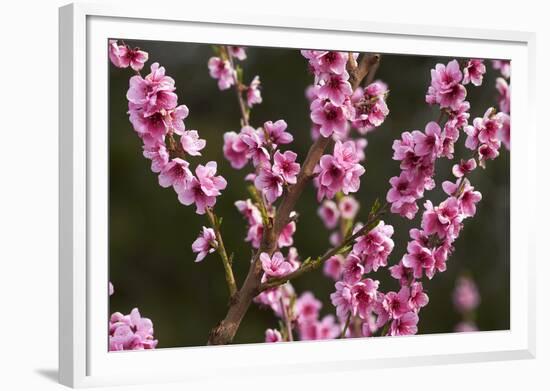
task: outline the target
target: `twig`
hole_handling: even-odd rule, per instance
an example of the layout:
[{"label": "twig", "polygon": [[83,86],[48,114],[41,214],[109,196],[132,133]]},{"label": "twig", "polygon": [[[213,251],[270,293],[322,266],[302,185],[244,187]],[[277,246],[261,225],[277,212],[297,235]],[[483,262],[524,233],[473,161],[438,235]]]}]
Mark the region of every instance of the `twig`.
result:
[{"label": "twig", "polygon": [[249,126],[249,113],[247,109],[242,95],[241,88],[241,84],[239,80],[238,81],[237,71],[234,64],[233,58],[230,52],[229,47],[225,46],[224,48],[225,50],[232,69],[234,81],[234,88],[236,92],[238,102],[241,113],[242,121],[244,126]]},{"label": "twig", "polygon": [[225,276],[229,291],[231,300],[234,297],[238,290],[235,279],[233,274],[232,265],[232,260],[228,255],[225,248],[221,233],[219,221],[213,210],[210,208],[206,209],[207,214],[210,224],[214,230],[218,244],[217,249],[218,254],[219,254],[223,264],[225,272]]},{"label": "twig", "polygon": [[346,332],[349,326],[351,318],[351,312],[350,312],[347,317],[343,328],[341,332],[340,338],[342,339],[345,338]]}]

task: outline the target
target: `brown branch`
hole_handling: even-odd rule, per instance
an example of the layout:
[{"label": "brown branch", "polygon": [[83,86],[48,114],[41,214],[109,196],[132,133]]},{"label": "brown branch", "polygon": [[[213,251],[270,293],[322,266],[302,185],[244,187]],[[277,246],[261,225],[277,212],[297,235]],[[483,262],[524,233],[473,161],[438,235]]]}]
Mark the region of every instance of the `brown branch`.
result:
[{"label": "brown branch", "polygon": [[[290,214],[293,210],[305,187],[313,177],[314,169],[330,142],[331,138],[319,137],[310,148],[301,168],[296,184],[288,188],[279,205],[275,217],[265,226],[261,244],[252,261],[247,275],[241,288],[234,297],[225,318],[215,327],[210,332],[208,343],[210,345],[231,343],[254,297],[260,293],[261,277],[263,273],[259,257],[262,252],[271,254],[277,249],[277,239],[280,233],[290,220]],[[353,62],[349,62],[350,81],[352,88],[356,89],[367,75],[372,65],[378,63],[380,56],[376,54],[364,54],[355,68]]]},{"label": "brown branch", "polygon": [[242,121],[242,126],[249,126],[249,112],[246,107],[242,94],[241,88],[241,84],[239,80],[237,75],[237,71],[235,67],[233,58],[228,47],[223,47],[226,53],[232,69],[234,81],[234,88],[236,92],[238,102],[241,113]]}]

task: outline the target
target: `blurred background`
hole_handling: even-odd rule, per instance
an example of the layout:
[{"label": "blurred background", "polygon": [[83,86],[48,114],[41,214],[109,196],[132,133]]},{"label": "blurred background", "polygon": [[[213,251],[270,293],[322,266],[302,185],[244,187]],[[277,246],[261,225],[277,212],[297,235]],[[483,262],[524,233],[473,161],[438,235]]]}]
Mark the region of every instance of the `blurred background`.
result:
[{"label": "blurred background", "polygon": [[[135,307],[153,321],[159,348],[205,345],[210,329],[225,316],[228,296],[222,265],[216,253],[196,265],[191,246],[207,218],[195,214],[194,207],[181,206],[174,191],[159,187],[156,173],[150,172],[150,162],[142,157],[141,143],[128,121],[126,93],[131,70],[109,66],[109,144],[110,174],[109,277],[116,291],[110,298],[110,311],[128,313]],[[478,169],[469,177],[472,183],[483,195],[474,218],[467,221],[445,271],[424,284],[431,301],[420,313],[419,334],[451,332],[462,317],[453,307],[452,293],[458,276],[467,273],[478,286],[481,300],[475,320],[480,330],[500,330],[509,328],[509,152],[502,147],[499,159],[488,162],[486,170]],[[218,161],[218,172],[228,180],[228,187],[217,200],[216,213],[224,218],[222,230],[227,250],[235,254],[234,271],[239,285],[247,273],[251,252],[249,244],[245,242],[246,224],[234,205],[236,200],[249,198],[243,180],[249,169],[233,170],[222,155],[223,132],[239,130],[239,112],[234,90],[218,91],[217,82],[208,75],[207,61],[214,54],[211,46],[204,44],[123,40],[131,46],[138,46],[149,53],[149,61],[142,72],[147,73],[150,63],[159,62],[176,81],[179,104],[188,105],[191,114],[185,121],[187,129],[196,129],[207,142],[202,157],[192,159],[192,166],[212,160]],[[383,125],[369,134],[364,174],[356,197],[362,204],[358,219],[364,218],[376,198],[385,199],[389,178],[400,173],[399,162],[392,160],[392,143],[403,131],[422,130],[428,121],[438,119],[438,109],[425,104],[425,94],[430,81],[430,70],[439,62],[447,63],[451,58],[384,54],[376,78],[388,84],[390,91],[388,102],[390,113]],[[311,143],[309,105],[304,96],[305,89],[312,81],[304,59],[297,49],[247,48],[248,59],[242,62],[245,84],[258,74],[262,83],[263,103],[253,107],[250,124],[258,127],[268,120],[284,119],[295,139],[291,147],[303,159]],[[317,203],[313,186],[309,186],[295,208],[300,214],[294,243],[302,258],[319,255],[328,248],[328,233],[317,214]],[[271,311],[252,305],[241,325],[234,343],[263,342],[265,329],[277,327],[277,321]],[[499,75],[487,60],[487,72],[482,87],[468,86],[468,100],[471,104],[471,119],[483,115],[487,107],[497,106],[495,80]],[[320,316],[334,312],[329,296],[334,290],[334,282],[324,276],[320,269],[296,280],[293,284],[298,294],[309,289],[324,303]],[[409,229],[419,225],[420,213],[411,221],[389,213],[384,220],[395,227],[395,246],[388,265],[396,264],[405,252]],[[445,198],[439,184],[451,177],[452,161],[439,159],[436,166],[436,188],[425,195],[437,204]],[[372,275],[385,291],[399,289],[385,267]],[[455,147],[455,160],[469,155],[462,135]]]}]

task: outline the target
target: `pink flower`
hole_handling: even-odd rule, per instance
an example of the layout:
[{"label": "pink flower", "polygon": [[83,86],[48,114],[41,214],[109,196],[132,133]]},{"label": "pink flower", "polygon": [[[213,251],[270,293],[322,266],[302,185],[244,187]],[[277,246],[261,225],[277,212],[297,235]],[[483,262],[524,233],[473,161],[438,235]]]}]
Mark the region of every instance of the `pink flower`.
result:
[{"label": "pink flower", "polygon": [[510,95],[511,93],[510,88],[506,80],[502,78],[496,78],[496,88],[499,94],[499,107],[500,111],[506,113],[510,113]]},{"label": "pink flower", "polygon": [[476,162],[474,158],[468,159],[470,160],[465,161],[461,159],[459,164],[457,164],[453,165],[452,172],[455,177],[460,178],[472,172],[477,166]]},{"label": "pink flower", "polygon": [[216,239],[216,234],[212,228],[208,228],[203,226],[202,231],[199,235],[197,239],[192,243],[192,252],[198,253],[195,262],[199,262],[203,260],[206,256],[208,254],[213,252],[217,249],[218,243]]},{"label": "pink flower", "polygon": [[346,68],[346,64],[348,60],[348,53],[342,52],[330,51],[326,51],[317,56],[318,63],[320,72],[327,72],[336,74],[340,74],[344,73]]},{"label": "pink flower", "polygon": [[127,98],[129,102],[133,104],[133,109],[140,108],[143,112],[143,117],[148,117],[163,110],[167,111],[175,108],[177,104],[177,96],[173,91],[175,90],[174,81],[171,77],[166,76],[164,67],[159,66],[158,62],[151,65],[151,73],[144,78],[138,75],[134,76],[130,79],[130,87],[127,93]]},{"label": "pink flower", "polygon": [[252,158],[254,166],[260,166],[264,165],[268,163],[270,159],[270,155],[266,148],[264,133],[262,129],[255,129],[250,126],[246,126],[241,129],[240,136],[241,140],[246,144],[247,148],[247,157]]},{"label": "pink flower", "polygon": [[113,295],[114,293],[114,288],[113,284],[109,281],[108,286],[108,290],[109,296]]},{"label": "pink flower", "polygon": [[262,98],[260,88],[260,81],[259,76],[255,76],[248,87],[247,86],[246,93],[247,104],[250,109],[253,105],[262,103]]},{"label": "pink flower", "polygon": [[352,196],[343,196],[340,200],[338,204],[338,208],[343,218],[346,219],[353,220],[356,216],[360,207],[359,202]]},{"label": "pink flower", "polygon": [[469,321],[462,321],[455,326],[455,332],[474,332],[479,330],[477,326],[473,322]]},{"label": "pink flower", "polygon": [[124,315],[118,312],[111,315],[109,326],[109,351],[133,350],[154,349],[159,342],[154,339],[154,335],[153,325],[150,319],[141,317],[138,309],[134,308],[129,315]]},{"label": "pink flower", "polygon": [[424,247],[419,241],[414,240],[409,242],[407,248],[407,254],[403,257],[402,262],[404,267],[412,269],[415,278],[422,278],[424,273],[431,279],[436,271],[434,271],[435,259],[431,249]]},{"label": "pink flower", "polygon": [[206,142],[204,139],[200,139],[197,130],[190,130],[188,131],[184,131],[180,138],[180,142],[185,152],[192,156],[201,156],[200,151],[206,146]]},{"label": "pink flower", "polygon": [[342,275],[345,282],[349,284],[353,284],[358,283],[361,279],[365,271],[364,267],[363,267],[361,259],[354,253],[350,253],[346,259],[343,266],[343,271]]},{"label": "pink flower", "polygon": [[466,313],[475,310],[479,306],[480,300],[479,293],[476,285],[472,279],[463,275],[462,277],[458,278],[455,289],[453,295],[453,301],[456,308],[459,312]]},{"label": "pink flower", "polygon": [[413,276],[413,269],[404,266],[402,261],[399,262],[399,263],[393,266],[389,267],[390,272],[392,277],[395,279],[399,280],[401,286],[402,285],[408,285],[410,280],[412,280]]},{"label": "pink flower", "polygon": [[441,133],[441,129],[437,123],[432,121],[427,124],[425,128],[425,132],[415,131],[412,133],[414,142],[415,144],[414,149],[414,153],[418,156],[423,156],[427,155],[436,156],[441,153],[442,146]]},{"label": "pink flower", "polygon": [[326,276],[332,278],[335,282],[341,278],[343,270],[344,258],[342,255],[334,255],[325,261],[323,267],[323,271]]},{"label": "pink flower", "polygon": [[169,128],[175,133],[179,135],[184,134],[185,129],[185,125],[183,121],[187,117],[189,113],[189,108],[185,105],[178,105],[175,109],[168,111],[166,117],[165,121],[167,122]]},{"label": "pink flower", "polygon": [[178,193],[178,198],[181,203],[185,205],[190,205],[195,202],[196,208],[196,212],[199,214],[204,214],[207,207],[211,207],[215,205],[217,196],[221,194],[220,190],[224,190],[227,185],[226,180],[221,176],[216,176],[217,167],[217,163],[212,161],[207,163],[205,166],[199,164],[196,168],[196,177],[192,177],[187,186],[182,191]]},{"label": "pink flower", "polygon": [[456,238],[461,227],[462,218],[459,212],[460,205],[458,199],[454,197],[450,197],[435,208],[429,200],[424,203],[425,211],[422,217],[422,227],[427,235],[436,234],[442,239],[449,238],[453,239]]},{"label": "pink flower", "polygon": [[357,89],[352,96],[351,100],[355,110],[355,116],[351,124],[360,131],[359,132],[363,134],[368,132],[381,125],[389,113],[388,107],[386,103],[386,97],[388,90],[386,85],[380,81],[375,81],[367,86],[364,90],[360,88]]},{"label": "pink flower", "polygon": [[476,212],[476,208],[475,204],[479,202],[482,198],[481,192],[474,191],[474,187],[470,185],[469,179],[464,178],[461,185],[460,179],[453,183],[449,181],[445,181],[442,185],[442,187],[446,194],[457,198],[459,202],[460,208],[460,212],[466,217],[470,217],[474,216]]},{"label": "pink flower", "polygon": [[225,90],[230,88],[235,82],[234,75],[234,71],[231,66],[230,62],[227,60],[223,60],[218,57],[211,57],[208,62],[208,66],[211,77],[218,80],[218,88],[221,90]]},{"label": "pink flower", "polygon": [[225,158],[229,161],[232,167],[236,169],[240,169],[244,167],[247,163],[249,159],[247,154],[248,148],[247,144],[243,141],[237,133],[233,132],[226,132],[224,135],[224,145],[223,150]]},{"label": "pink flower", "polygon": [[352,296],[354,300],[352,308],[352,315],[359,315],[363,319],[367,319],[371,310],[375,304],[377,295],[377,290],[379,285],[379,281],[374,280],[367,278],[360,282],[354,284],[351,290]]},{"label": "pink flower", "polygon": [[407,286],[403,286],[398,293],[391,291],[386,294],[382,303],[385,310],[389,315],[390,319],[398,319],[403,315],[411,310],[409,304],[410,294],[410,290]]},{"label": "pink flower", "polygon": [[286,183],[291,184],[296,184],[297,176],[300,170],[300,165],[296,162],[297,154],[291,151],[286,151],[282,154],[280,151],[276,151],[274,155],[274,163],[272,167],[272,170],[274,174],[282,176]]},{"label": "pink flower", "polygon": [[340,216],[340,212],[335,202],[331,200],[324,200],[322,204],[318,207],[318,214],[321,218],[325,226],[329,229],[336,227]]},{"label": "pink flower", "polygon": [[337,106],[328,101],[318,99],[313,101],[310,108],[311,110],[311,120],[316,124],[320,125],[320,134],[324,137],[329,137],[334,134],[337,136],[342,137],[346,134],[347,128],[347,119],[343,106]]},{"label": "pink flower", "polygon": [[194,177],[189,169],[189,163],[182,159],[178,158],[174,158],[168,163],[164,167],[160,173],[158,178],[160,186],[165,188],[173,186],[175,191],[178,193],[182,192],[187,186],[189,182]]},{"label": "pink flower", "polygon": [[254,183],[257,189],[261,191],[265,196],[269,203],[273,203],[277,198],[281,196],[283,191],[284,179],[282,175],[277,173],[273,170],[268,167],[261,167],[259,175],[255,179]]},{"label": "pink flower", "polygon": [[391,204],[391,212],[400,214],[402,216],[412,220],[418,211],[418,207],[416,200],[422,196],[423,192],[422,185],[414,181],[411,181],[407,172],[403,170],[399,177],[392,177],[390,180],[391,187],[386,196],[386,200]]},{"label": "pink flower", "polygon": [[264,128],[268,135],[270,141],[274,144],[279,145],[288,144],[293,141],[293,137],[290,133],[286,132],[287,126],[286,122],[283,120],[279,120],[274,123],[272,121],[268,121],[264,123]]},{"label": "pink flower", "polygon": [[265,342],[273,343],[277,342],[281,342],[283,341],[281,333],[277,330],[273,329],[267,329],[265,332]]},{"label": "pink flower", "polygon": [[464,76],[462,83],[466,85],[471,82],[473,85],[478,86],[482,85],[483,76],[486,72],[486,68],[483,60],[477,59],[470,59],[467,64],[463,71]]},{"label": "pink flower", "polygon": [[265,273],[269,277],[280,277],[289,274],[293,268],[291,264],[285,260],[281,252],[276,252],[270,257],[268,253],[264,252],[260,254],[260,260],[262,264],[262,268]]},{"label": "pink flower", "polygon": [[241,46],[228,46],[228,50],[230,55],[236,58],[241,61],[245,60],[247,58],[245,48]]},{"label": "pink flower", "polygon": [[263,233],[263,226],[260,222],[256,224],[251,224],[248,230],[247,235],[245,239],[246,242],[250,242],[252,246],[253,247],[257,249],[260,245],[262,239]]},{"label": "pink flower", "polygon": [[334,315],[326,315],[320,322],[316,319],[305,322],[301,322],[299,325],[299,334],[301,340],[317,340],[332,339],[337,338],[340,334],[340,326],[336,323]]},{"label": "pink flower", "polygon": [[417,312],[423,307],[427,305],[429,301],[428,295],[424,292],[423,287],[421,282],[415,282],[411,284],[409,303],[408,303],[410,308]]},{"label": "pink flower", "polygon": [[505,145],[508,150],[510,149],[510,116],[507,114],[503,112],[497,114],[497,117],[499,117],[499,121],[501,122],[502,126],[498,134],[498,137],[501,142]]},{"label": "pink flower", "polygon": [[393,226],[384,224],[384,221],[380,221],[378,225],[370,231],[356,239],[356,242],[353,247],[353,253],[360,257],[364,261],[365,272],[369,273],[372,270],[377,271],[380,266],[387,266],[387,260],[394,247],[394,243],[391,238],[394,232]]},{"label": "pink flower", "polygon": [[250,225],[256,224],[260,224],[262,221],[262,217],[259,209],[254,205],[250,199],[245,200],[247,201],[240,200],[236,201],[235,205],[239,211],[247,220]]},{"label": "pink flower", "polygon": [[352,310],[354,304],[353,301],[354,301],[351,289],[352,289],[352,285],[346,283],[342,281],[338,281],[335,285],[336,291],[330,295],[331,300],[332,304],[336,307],[336,313],[339,318],[345,318]]},{"label": "pink flower", "polygon": [[151,144],[143,146],[143,156],[146,158],[151,160],[151,170],[155,173],[159,173],[165,168],[169,161],[169,154],[164,143],[156,142]]},{"label": "pink flower", "polygon": [[418,316],[415,312],[411,311],[406,313],[399,318],[392,321],[388,334],[388,335],[395,336],[412,335],[416,334],[418,330],[417,325],[419,319]]},{"label": "pink flower", "polygon": [[325,100],[330,100],[331,103],[336,106],[341,106],[347,98],[351,96],[353,91],[352,90],[351,85],[348,81],[350,75],[345,71],[340,74],[328,73],[324,73],[321,77],[321,82],[320,87],[317,93],[318,97]]},{"label": "pink flower", "polygon": [[446,65],[441,64],[437,64],[435,68],[431,70],[431,85],[429,90],[427,99],[428,103],[434,102],[439,104],[443,109],[448,107],[454,110],[457,110],[466,97],[466,88],[461,84],[462,78],[462,74],[457,60],[453,60]]},{"label": "pink flower", "polygon": [[293,234],[295,233],[296,229],[296,224],[293,220],[285,226],[281,232],[278,239],[278,245],[280,248],[287,247],[291,246],[293,243]]},{"label": "pink flower", "polygon": [[142,69],[145,63],[148,59],[148,53],[139,49],[139,48],[132,49],[125,45],[118,45],[117,40],[109,40],[109,57],[112,63],[116,66],[120,68],[127,68],[129,65],[133,70],[138,71]]},{"label": "pink flower", "polygon": [[318,300],[315,297],[312,293],[308,291],[303,293],[296,301],[294,309],[294,312],[298,321],[299,322],[316,321],[319,315],[320,310],[322,307],[322,303]]},{"label": "pink flower", "polygon": [[319,174],[317,178],[318,186],[318,193],[317,197],[319,201],[325,196],[328,198],[333,198],[337,192],[341,190],[343,186],[346,171],[332,155],[323,155],[320,160],[319,167]]},{"label": "pink flower", "polygon": [[503,77],[507,79],[510,78],[511,72],[511,64],[509,60],[492,60],[493,69],[500,70],[500,71]]}]

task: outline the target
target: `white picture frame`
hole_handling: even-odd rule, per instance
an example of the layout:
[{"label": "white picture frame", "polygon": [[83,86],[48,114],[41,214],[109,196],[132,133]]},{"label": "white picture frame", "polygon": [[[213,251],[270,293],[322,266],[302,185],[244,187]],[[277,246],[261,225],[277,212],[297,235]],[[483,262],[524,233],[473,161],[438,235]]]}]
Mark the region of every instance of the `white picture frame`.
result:
[{"label": "white picture frame", "polygon": [[[535,34],[526,32],[439,28],[426,26],[292,18],[288,17],[190,14],[187,9],[131,9],[83,4],[71,4],[60,9],[60,270],[60,382],[72,387],[194,380],[214,376],[247,376],[251,370],[278,367],[289,373],[392,366],[422,365],[492,360],[531,358],[535,356],[535,239],[533,219],[535,204],[526,202],[535,186],[535,170],[524,167],[535,167],[534,82]],[[514,64],[514,87],[511,98],[514,109],[512,128],[522,128],[522,138],[512,135],[514,151],[511,161],[511,248],[510,331],[504,331],[282,344],[260,344],[163,349],[132,354],[107,354],[107,241],[103,232],[107,222],[107,111],[103,104],[107,93],[107,39],[113,36],[129,36],[133,38],[214,43],[238,42],[247,45],[291,47],[322,47],[343,50],[478,57],[510,58]]]}]

